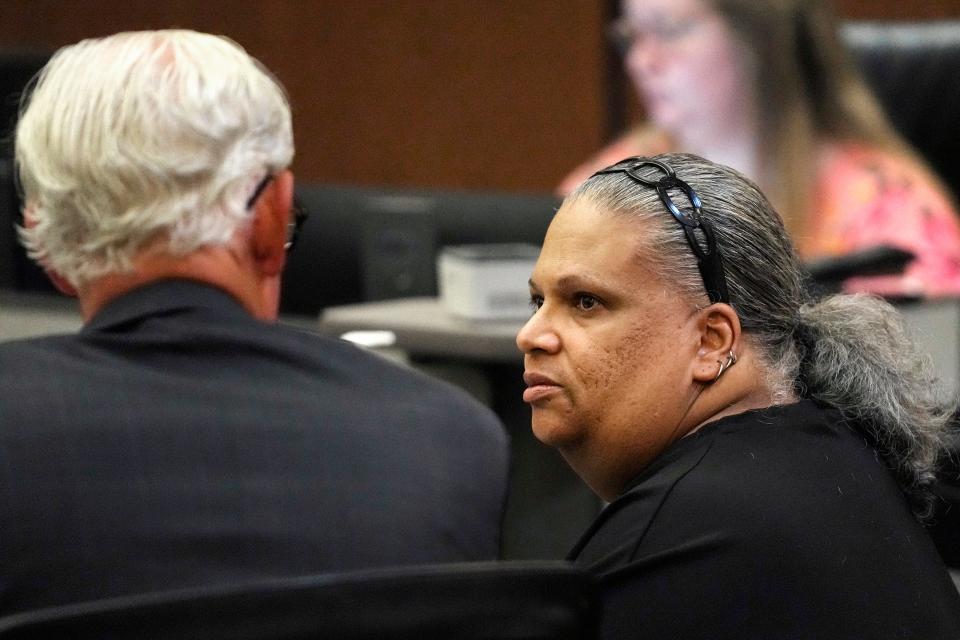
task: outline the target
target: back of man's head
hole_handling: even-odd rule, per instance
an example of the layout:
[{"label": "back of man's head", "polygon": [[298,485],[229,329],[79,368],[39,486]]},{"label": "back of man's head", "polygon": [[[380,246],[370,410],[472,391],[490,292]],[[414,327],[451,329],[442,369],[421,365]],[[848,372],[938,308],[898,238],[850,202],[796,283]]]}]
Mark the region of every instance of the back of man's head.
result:
[{"label": "back of man's head", "polygon": [[248,201],[261,180],[288,167],[293,155],[290,109],[281,85],[255,60],[230,39],[184,30],[121,33],[59,49],[39,76],[22,109],[16,135],[16,161],[25,199],[26,227],[20,232],[31,255],[76,288],[101,276],[130,270],[139,248],[160,241],[165,251],[179,256],[207,246],[225,245],[254,216]]}]

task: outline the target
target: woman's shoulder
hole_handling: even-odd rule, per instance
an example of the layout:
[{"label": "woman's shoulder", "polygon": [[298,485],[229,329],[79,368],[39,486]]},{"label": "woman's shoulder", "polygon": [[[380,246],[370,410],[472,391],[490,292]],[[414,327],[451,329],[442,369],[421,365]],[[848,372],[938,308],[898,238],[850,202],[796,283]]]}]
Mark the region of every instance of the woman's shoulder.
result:
[{"label": "woman's shoulder", "polygon": [[[632,481],[625,492],[609,505],[598,522],[603,522],[607,534],[615,532],[614,538],[638,536],[656,521],[672,520],[672,512],[683,520],[683,513],[698,513],[699,526],[711,521],[730,519],[737,522],[769,501],[780,504],[785,494],[804,493],[802,485],[807,474],[823,477],[825,464],[843,466],[844,461],[838,451],[844,447],[833,440],[849,440],[850,434],[837,412],[819,407],[810,400],[794,404],[769,407],[725,417],[676,442]],[[846,474],[846,467],[837,469],[835,474]]]},{"label": "woman's shoulder", "polygon": [[656,548],[681,531],[693,539],[723,530],[742,542],[760,539],[773,533],[788,534],[797,530],[823,533],[829,522],[877,522],[881,513],[912,524],[913,518],[894,479],[873,450],[838,411],[807,401],[767,408],[724,418],[681,441],[626,492],[607,508],[614,539],[644,540],[647,549]]},{"label": "woman's shoulder", "polygon": [[858,141],[833,141],[823,143],[818,150],[816,161],[816,175],[818,185],[830,186],[843,189],[852,184],[869,183],[875,189],[885,181],[909,181],[912,188],[930,191],[940,196],[945,196],[943,188],[930,169],[916,157],[907,152]]},{"label": "woman's shoulder", "polygon": [[[929,619],[929,602],[939,611],[955,611],[956,594],[931,546],[892,480],[861,439],[843,423],[838,412],[807,402],[755,411],[719,420],[679,443],[681,454],[647,479],[660,488],[639,483],[611,505],[570,557],[599,577],[605,589],[605,623],[608,628],[643,630],[653,637],[669,629],[685,637],[719,622],[743,629],[742,610],[764,612],[752,621],[758,630],[766,619],[781,635],[821,637],[835,618],[797,617],[796,611],[821,611],[824,601],[875,636],[897,619],[920,615],[906,623],[922,628]],[[677,593],[687,594],[689,601],[710,603],[710,607],[690,609],[675,599]],[[944,614],[932,624],[946,624],[957,616]],[[877,590],[876,584],[894,584],[898,588]],[[747,633],[748,637],[767,637],[767,631]],[[877,624],[876,616],[889,613],[889,619]],[[912,609],[902,603],[922,602]]]},{"label": "woman's shoulder", "polygon": [[632,487],[608,506],[573,554],[586,562],[616,565],[672,548],[678,540],[699,541],[717,540],[718,535],[735,547],[760,545],[798,530],[813,531],[811,524],[846,518],[863,496],[848,486],[853,479],[867,484],[885,471],[842,422],[838,413],[805,400],[798,404],[770,407],[723,418],[677,442],[632,483]]},{"label": "woman's shoulder", "polygon": [[833,209],[843,206],[852,207],[858,210],[876,205],[886,199],[896,198],[937,210],[953,213],[953,205],[945,188],[932,171],[918,159],[906,153],[858,142],[833,142],[823,144],[817,155],[814,187],[817,204]]},{"label": "woman's shoulder", "polygon": [[884,295],[934,296],[960,293],[960,224],[954,205],[940,180],[920,161],[909,154],[856,142],[823,144],[817,158],[812,206],[806,235],[799,240],[803,254],[809,258],[845,254],[880,245],[888,245],[912,251],[918,258],[902,276],[886,276],[853,280],[844,285],[847,291],[878,293]]},{"label": "woman's shoulder", "polygon": [[684,512],[698,512],[714,523],[724,522],[732,526],[753,513],[765,512],[768,526],[788,529],[809,518],[842,516],[878,500],[890,500],[900,508],[905,504],[893,477],[855,427],[836,410],[805,400],[797,403],[766,408],[728,417],[705,427],[692,437],[691,446],[699,440],[710,446],[671,488],[659,516],[681,518]]},{"label": "woman's shoulder", "polygon": [[669,151],[672,146],[668,136],[663,132],[646,124],[632,129],[622,134],[574,169],[563,179],[556,189],[556,193],[561,196],[566,196],[571,192],[583,181],[588,178],[595,172],[626,158],[641,155],[655,155]]}]

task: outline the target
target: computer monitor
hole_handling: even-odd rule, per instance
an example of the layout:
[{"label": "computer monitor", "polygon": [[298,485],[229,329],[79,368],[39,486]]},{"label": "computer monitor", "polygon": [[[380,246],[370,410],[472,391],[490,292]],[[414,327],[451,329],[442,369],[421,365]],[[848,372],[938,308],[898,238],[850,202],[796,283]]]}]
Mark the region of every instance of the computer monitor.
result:
[{"label": "computer monitor", "polygon": [[297,195],[310,214],[296,249],[290,256],[284,277],[281,310],[289,314],[315,314],[325,307],[374,300],[436,294],[436,255],[443,246],[456,245],[524,242],[539,245],[560,201],[553,195],[442,190],[404,190],[381,188],[320,185],[304,185],[297,188]]},{"label": "computer monitor", "polygon": [[52,292],[53,288],[40,269],[28,259],[17,238],[15,227],[20,221],[20,205],[14,184],[13,137],[21,96],[25,87],[33,76],[40,70],[49,58],[48,53],[18,52],[0,52],[0,287],[17,290]]}]

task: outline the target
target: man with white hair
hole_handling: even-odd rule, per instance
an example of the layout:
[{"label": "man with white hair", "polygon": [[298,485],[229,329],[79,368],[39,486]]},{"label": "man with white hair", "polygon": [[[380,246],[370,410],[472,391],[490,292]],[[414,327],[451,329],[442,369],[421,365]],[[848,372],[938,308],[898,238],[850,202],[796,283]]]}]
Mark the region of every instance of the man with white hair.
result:
[{"label": "man with white hair", "polygon": [[349,345],[276,325],[282,269],[299,221],[291,216],[293,148],[290,109],[280,84],[238,45],[227,39],[186,30],[126,33],[82,42],[59,50],[37,78],[16,130],[16,163],[25,198],[23,242],[61,290],[77,296],[85,324],[80,333],[0,344],[0,613],[154,590],[396,564],[489,559],[496,557],[506,484],[508,443],[494,414],[450,386],[395,366]]}]

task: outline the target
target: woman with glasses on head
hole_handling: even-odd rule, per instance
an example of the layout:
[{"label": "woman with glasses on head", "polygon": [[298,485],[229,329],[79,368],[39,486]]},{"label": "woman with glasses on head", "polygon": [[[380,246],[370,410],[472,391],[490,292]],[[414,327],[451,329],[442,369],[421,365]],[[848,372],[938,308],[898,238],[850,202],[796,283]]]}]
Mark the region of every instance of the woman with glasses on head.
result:
[{"label": "woman with glasses on head", "polygon": [[848,56],[837,33],[837,22],[825,0],[622,0],[623,15],[611,32],[624,51],[624,65],[642,101],[647,119],[572,172],[558,187],[563,195],[596,170],[624,157],[676,151],[692,152],[733,167],[756,180],[779,209],[803,259],[830,257],[888,244],[916,254],[903,275],[848,280],[844,288],[896,297],[960,295],[960,225],[948,192],[925,163],[895,131]]},{"label": "woman with glasses on head", "polygon": [[943,402],[928,365],[912,349],[896,311],[878,298],[842,294],[815,301],[807,295],[799,263],[780,218],[757,187],[739,173],[695,156],[675,154],[625,160],[588,178],[565,200],[550,226],[530,281],[533,314],[516,338],[525,360],[526,402],[532,406],[532,430],[540,440],[555,447],[596,494],[609,503],[569,556],[601,579],[604,638],[960,638],[960,599],[921,522],[932,511],[930,489],[952,407]]}]

